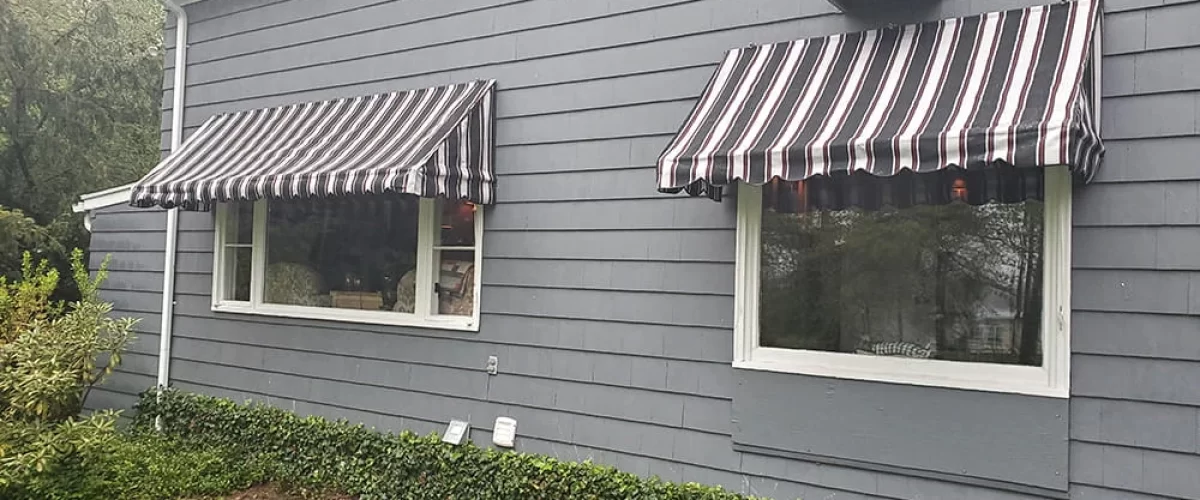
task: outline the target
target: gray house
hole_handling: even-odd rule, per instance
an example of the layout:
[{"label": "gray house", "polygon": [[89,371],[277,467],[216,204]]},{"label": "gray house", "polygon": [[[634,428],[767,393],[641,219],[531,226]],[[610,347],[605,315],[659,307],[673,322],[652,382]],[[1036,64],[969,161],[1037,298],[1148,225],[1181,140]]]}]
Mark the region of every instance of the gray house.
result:
[{"label": "gray house", "polygon": [[638,474],[713,484],[777,499],[1197,499],[1200,491],[1200,168],[1200,2],[1181,0],[1001,0],[845,1],[805,0],[206,0],[183,2],[167,24],[162,164],[138,183],[84,196],[95,264],[111,253],[111,275],[103,294],[121,314],[141,318],[138,339],[116,377],[88,400],[92,408],[129,408],[138,392],[157,384],[365,423],[382,429],[441,433],[452,419],[469,421],[471,440],[490,447],[496,417],[516,419],[516,450],[608,464]]}]

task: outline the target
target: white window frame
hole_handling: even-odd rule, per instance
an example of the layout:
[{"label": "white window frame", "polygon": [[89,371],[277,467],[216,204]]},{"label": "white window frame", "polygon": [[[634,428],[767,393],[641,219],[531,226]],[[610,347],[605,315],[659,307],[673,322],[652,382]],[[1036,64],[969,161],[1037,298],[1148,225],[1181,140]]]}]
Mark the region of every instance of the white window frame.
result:
[{"label": "white window frame", "polygon": [[743,184],[738,187],[738,216],[736,257],[734,361],[733,366],[737,368],[892,383],[1065,398],[1069,395],[1071,199],[1071,178],[1065,167],[1046,168],[1045,183],[1042,348],[1042,366],[1030,366],[863,355],[846,353],[764,347],[759,346],[760,242],[761,234],[762,188]]},{"label": "white window frame", "polygon": [[474,263],[474,302],[472,316],[463,316],[436,314],[437,299],[434,287],[436,270],[440,269],[440,251],[466,249],[462,247],[444,247],[433,244],[439,237],[438,200],[421,198],[419,202],[415,307],[413,313],[302,306],[264,303],[263,296],[266,262],[267,200],[254,201],[250,295],[250,301],[239,301],[225,298],[226,284],[226,228],[232,212],[228,203],[221,203],[216,207],[211,310],[215,312],[386,325],[472,331],[479,331],[483,243],[483,206],[476,206],[474,217],[475,228]]}]

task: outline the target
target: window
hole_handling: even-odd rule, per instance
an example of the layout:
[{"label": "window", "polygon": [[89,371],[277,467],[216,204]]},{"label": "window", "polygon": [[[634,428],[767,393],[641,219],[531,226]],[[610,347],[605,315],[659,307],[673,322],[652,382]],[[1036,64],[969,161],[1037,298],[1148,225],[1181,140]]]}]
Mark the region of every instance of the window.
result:
[{"label": "window", "polygon": [[802,183],[777,183],[763,187],[740,186],[735,324],[735,366],[832,377],[1063,397],[1067,395],[1069,299],[1070,179],[1065,167],[1025,171],[1010,185],[1035,186],[1042,196],[996,196],[972,193],[996,185],[995,179],[953,179],[950,172],[933,187],[921,186],[919,199],[939,199],[939,203],[896,203],[892,182],[921,182],[891,178],[874,177],[848,190],[841,184],[834,196]]},{"label": "window", "polygon": [[213,310],[218,311],[361,322],[477,330],[480,284],[482,211],[472,203],[425,199],[409,195],[389,194],[318,199],[276,200],[225,203],[218,206],[214,269]]}]

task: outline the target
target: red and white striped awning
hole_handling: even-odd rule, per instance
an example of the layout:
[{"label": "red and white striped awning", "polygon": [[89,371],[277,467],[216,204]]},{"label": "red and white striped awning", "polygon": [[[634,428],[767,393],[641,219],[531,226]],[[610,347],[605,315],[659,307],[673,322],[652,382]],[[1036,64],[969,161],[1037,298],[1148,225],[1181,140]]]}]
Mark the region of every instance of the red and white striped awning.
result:
[{"label": "red and white striped awning", "polygon": [[492,170],[492,100],[494,81],[476,81],[454,85],[297,104],[211,116],[188,140],[133,187],[131,205],[142,207],[180,207],[187,210],[206,210],[213,202],[267,198],[309,198],[392,192],[471,201],[488,205],[494,200],[494,178]]},{"label": "red and white striped awning", "polygon": [[793,181],[840,172],[889,176],[908,170],[923,173],[954,166],[969,169],[1001,164],[1017,168],[1065,165],[1086,179],[1096,171],[1103,151],[1093,104],[1097,96],[1094,39],[1099,21],[1098,0],[1077,1],[899,27],[730,50],[691,114],[658,161],[659,191],[719,197],[721,187],[740,181],[760,185],[774,179]]}]

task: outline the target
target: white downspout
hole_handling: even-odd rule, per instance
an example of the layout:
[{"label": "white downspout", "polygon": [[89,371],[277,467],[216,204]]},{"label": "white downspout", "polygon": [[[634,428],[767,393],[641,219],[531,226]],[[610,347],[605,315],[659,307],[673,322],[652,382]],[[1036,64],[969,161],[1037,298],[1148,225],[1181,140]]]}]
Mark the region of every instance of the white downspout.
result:
[{"label": "white downspout", "polygon": [[[162,290],[160,341],[158,360],[157,386],[160,394],[169,385],[170,353],[173,325],[176,265],[176,253],[179,215],[177,207],[166,211],[166,232],[164,274]],[[187,59],[188,19],[186,11],[174,0],[161,0],[161,3],[176,17],[176,30],[171,137],[171,152],[176,151],[181,146],[184,122]],[[156,427],[161,428],[161,421],[156,419]]]}]

